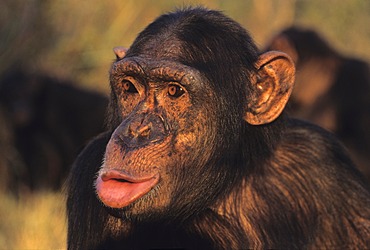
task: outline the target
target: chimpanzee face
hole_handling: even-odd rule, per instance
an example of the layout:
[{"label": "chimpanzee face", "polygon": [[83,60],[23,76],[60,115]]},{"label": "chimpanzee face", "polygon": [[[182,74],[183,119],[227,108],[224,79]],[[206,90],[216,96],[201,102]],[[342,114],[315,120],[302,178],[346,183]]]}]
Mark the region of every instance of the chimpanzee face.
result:
[{"label": "chimpanzee face", "polygon": [[[111,71],[112,90],[116,96],[121,123],[114,131],[108,144],[103,164],[96,184],[99,197],[105,205],[114,208],[123,208],[131,214],[139,214],[145,210],[162,210],[167,207],[171,206],[172,199],[179,193],[186,193],[186,188],[199,186],[202,181],[199,175],[204,171],[198,168],[199,162],[207,162],[210,155],[210,150],[204,150],[214,143],[216,131],[215,119],[208,119],[214,116],[212,98],[207,95],[210,91],[200,73],[195,69],[171,60],[152,60],[146,57],[129,57],[119,61],[114,64]],[[205,103],[202,98],[210,101]],[[188,179],[185,183],[182,178]]]}]

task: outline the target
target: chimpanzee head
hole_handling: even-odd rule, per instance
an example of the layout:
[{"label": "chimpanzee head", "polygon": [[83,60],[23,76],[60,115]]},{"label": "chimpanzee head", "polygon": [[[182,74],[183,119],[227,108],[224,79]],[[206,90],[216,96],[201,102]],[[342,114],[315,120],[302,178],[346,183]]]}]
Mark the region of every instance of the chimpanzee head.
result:
[{"label": "chimpanzee head", "polygon": [[294,75],[294,68],[291,60],[283,53],[269,52],[259,56],[256,47],[247,32],[238,24],[219,12],[199,8],[182,10],[161,16],[141,32],[128,51],[116,50],[117,60],[113,65],[110,73],[111,93],[111,106],[110,123],[113,133],[107,146],[104,160],[96,182],[97,193],[100,200],[118,216],[146,219],[153,218],[185,218],[213,205],[219,197],[225,195],[236,182],[240,182],[247,172],[253,170],[258,159],[267,159],[275,142],[269,138],[277,138],[281,128],[276,120],[282,111],[291,92]]}]

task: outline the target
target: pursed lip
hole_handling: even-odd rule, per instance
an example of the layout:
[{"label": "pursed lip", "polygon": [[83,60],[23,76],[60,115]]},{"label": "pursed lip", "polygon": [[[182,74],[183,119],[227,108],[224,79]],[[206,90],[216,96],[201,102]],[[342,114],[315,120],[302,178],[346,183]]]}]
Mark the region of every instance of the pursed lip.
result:
[{"label": "pursed lip", "polygon": [[122,208],[127,206],[131,204],[146,194],[158,184],[160,178],[158,173],[146,176],[134,176],[118,170],[104,170],[106,171],[101,171],[96,181],[96,189],[98,196],[103,203],[109,207],[116,208]]},{"label": "pursed lip", "polygon": [[127,182],[136,183],[145,182],[155,177],[156,175],[157,174],[153,175],[141,177],[131,175],[119,170],[105,170],[100,172],[100,175],[103,181],[107,181],[111,179],[113,179],[122,180]]}]

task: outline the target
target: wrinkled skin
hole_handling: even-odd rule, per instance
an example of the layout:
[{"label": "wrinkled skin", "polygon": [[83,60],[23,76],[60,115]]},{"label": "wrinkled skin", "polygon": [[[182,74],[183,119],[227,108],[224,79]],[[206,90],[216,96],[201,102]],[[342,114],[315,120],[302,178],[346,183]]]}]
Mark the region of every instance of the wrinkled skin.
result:
[{"label": "wrinkled skin", "polygon": [[[166,209],[171,203],[171,197],[176,197],[179,193],[183,193],[186,200],[186,188],[180,178],[184,176],[196,179],[203,170],[189,167],[195,165],[194,158],[209,161],[210,154],[201,155],[203,151],[195,149],[205,147],[215,139],[213,130],[203,130],[204,126],[214,129],[216,119],[205,119],[216,116],[211,111],[215,103],[210,102],[205,105],[191,98],[192,92],[206,92],[199,83],[201,82],[201,76],[199,72],[183,65],[166,60],[157,61],[150,58],[132,57],[128,57],[114,64],[111,71],[112,91],[117,97],[117,104],[122,121],[113,133],[107,147],[97,186],[98,196],[108,205],[117,208],[127,207],[124,212],[134,216],[145,214],[157,217],[154,211]],[[113,180],[107,191],[102,186],[101,175],[115,171],[126,175],[134,181],[148,178],[150,183],[143,182],[143,192],[140,187],[129,197],[113,197],[110,193],[113,189],[121,193],[130,188],[123,186],[122,182]],[[200,154],[189,158],[187,153],[192,150]],[[202,192],[196,195],[201,197],[205,195],[202,190],[198,190]],[[189,121],[198,121],[190,127]],[[197,184],[193,184],[195,189]]]}]

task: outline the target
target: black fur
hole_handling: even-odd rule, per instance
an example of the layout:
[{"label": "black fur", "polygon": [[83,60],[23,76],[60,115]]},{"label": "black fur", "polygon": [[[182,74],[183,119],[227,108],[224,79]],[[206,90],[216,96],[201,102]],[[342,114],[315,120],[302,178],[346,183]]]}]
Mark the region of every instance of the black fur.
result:
[{"label": "black fur", "polygon": [[[194,114],[202,105],[210,108],[209,114],[216,119],[215,123],[208,122],[204,126],[206,132],[213,123],[217,126],[215,141],[205,147],[191,148],[188,153],[194,164],[185,172],[178,171],[179,176],[175,177],[186,189],[187,194],[179,192],[170,204],[177,210],[165,209],[158,217],[124,218],[115,217],[114,211],[105,207],[95,195],[94,184],[111,132],[107,132],[90,143],[77,159],[70,174],[67,205],[68,215],[68,249],[133,249],[166,248],[215,249],[282,248],[293,249],[312,248],[363,247],[369,244],[370,224],[370,204],[369,191],[347,156],[345,151],[332,135],[314,126],[282,117],[272,123],[259,126],[251,126],[244,121],[242,115],[249,99],[254,95],[248,82],[249,76],[255,71],[254,64],[258,57],[257,49],[248,34],[236,23],[218,12],[197,8],[182,10],[161,16],[138,36],[125,57],[131,58],[148,56],[170,59],[196,69],[204,76],[203,82],[196,83],[192,101],[192,107]],[[117,104],[117,98],[112,90],[110,122],[112,131],[125,117],[121,117]],[[203,152],[212,152],[210,159],[203,159]],[[204,85],[204,94],[198,90]],[[196,194],[191,200],[188,193]],[[206,160],[204,166],[197,165]]]}]

